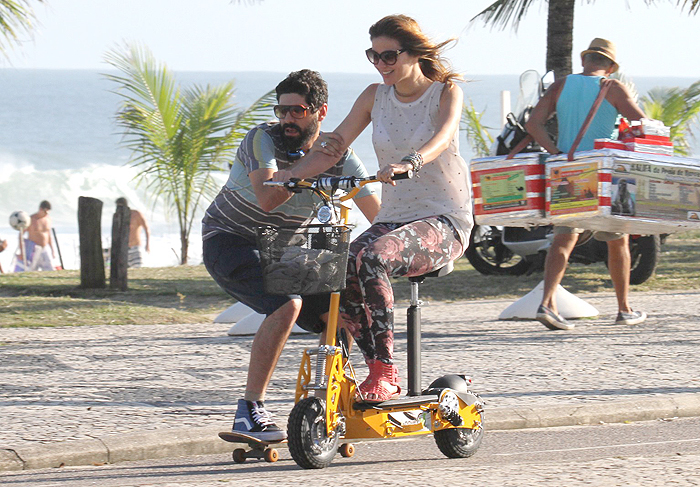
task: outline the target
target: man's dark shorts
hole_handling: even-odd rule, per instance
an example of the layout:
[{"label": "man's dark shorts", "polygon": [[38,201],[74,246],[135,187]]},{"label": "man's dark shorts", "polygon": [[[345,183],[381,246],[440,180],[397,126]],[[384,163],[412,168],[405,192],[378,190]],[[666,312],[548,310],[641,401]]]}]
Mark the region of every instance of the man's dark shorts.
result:
[{"label": "man's dark shorts", "polygon": [[[221,288],[236,299],[260,314],[269,315],[292,299],[301,297],[297,295],[272,295],[264,293],[260,255],[256,245],[239,236],[225,233],[219,233],[203,241],[203,259],[206,269]],[[319,333],[324,329],[324,324],[319,317],[324,313],[328,312],[330,301],[329,293],[302,297],[302,308],[296,323],[302,328],[308,331]]]}]

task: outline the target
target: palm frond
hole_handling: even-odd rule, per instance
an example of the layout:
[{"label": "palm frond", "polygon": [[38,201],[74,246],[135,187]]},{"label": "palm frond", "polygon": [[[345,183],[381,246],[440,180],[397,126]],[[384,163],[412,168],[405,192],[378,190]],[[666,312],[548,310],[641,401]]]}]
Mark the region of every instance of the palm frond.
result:
[{"label": "palm frond", "polygon": [[682,3],[682,9],[688,8],[688,12],[691,14],[696,14],[700,9],[700,0],[678,0],[676,5],[681,5]]},{"label": "palm frond", "polygon": [[677,87],[667,88],[655,88],[649,91],[641,100],[641,106],[647,117],[662,121],[666,126],[670,127],[671,138],[674,143],[674,150],[676,154],[687,156],[691,154],[690,139],[693,134],[693,127],[700,119],[700,80],[685,90]]},{"label": "palm frond", "polygon": [[488,131],[488,127],[486,127],[480,122],[483,116],[483,112],[478,112],[475,108],[471,99],[469,99],[469,104],[463,104],[462,117],[460,123],[460,128],[466,132],[467,139],[473,151],[477,156],[482,157],[488,155],[490,146],[493,142],[493,138]]},{"label": "palm frond", "polygon": [[504,30],[510,23],[516,31],[519,24],[535,0],[498,0],[473,17],[469,22],[473,22],[478,19],[482,20],[486,25],[491,25]]},{"label": "palm frond", "polygon": [[[8,49],[13,45],[21,42],[20,37],[25,34],[31,34],[35,26],[36,17],[29,0],[0,0],[0,53],[5,54]],[[36,3],[43,3],[44,0],[36,0]]]},{"label": "palm frond", "polygon": [[230,132],[229,137],[229,141],[236,149],[246,134],[246,133],[256,126],[266,121],[274,119],[272,109],[277,102],[275,89],[273,89],[263,95],[247,108],[239,112],[236,117],[235,129]]},{"label": "palm frond", "polygon": [[231,132],[236,130],[240,115],[232,103],[233,81],[217,87],[197,86],[181,90],[166,66],[159,64],[148,50],[134,45],[121,48],[106,53],[105,60],[118,70],[117,74],[110,73],[104,75],[118,86],[114,90],[121,98],[121,104],[117,113],[117,122],[124,131],[123,145],[132,151],[131,164],[139,169],[135,178],[138,185],[143,185],[154,200],[159,199],[168,210],[176,214],[179,225],[182,245],[181,262],[186,264],[189,235],[196,218],[197,210],[205,199],[214,196],[219,189],[213,176],[214,172],[223,170],[226,161],[232,157],[234,146],[229,142]]}]

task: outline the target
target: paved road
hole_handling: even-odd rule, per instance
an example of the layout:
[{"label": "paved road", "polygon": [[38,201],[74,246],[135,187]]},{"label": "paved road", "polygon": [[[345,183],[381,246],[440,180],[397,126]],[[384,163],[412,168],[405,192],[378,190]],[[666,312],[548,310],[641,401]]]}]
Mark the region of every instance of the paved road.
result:
[{"label": "paved road", "polygon": [[[139,458],[125,452],[142,447],[141,459],[149,456],[142,446],[154,437],[162,441],[162,430],[169,430],[167,438],[174,438],[184,431],[190,439],[196,433],[229,428],[236,401],[243,391],[251,337],[227,337],[227,325],[208,324],[143,326],[99,326],[0,330],[0,402],[3,420],[0,432],[0,470],[41,467],[57,460],[40,446],[55,446],[52,452],[78,445],[92,451],[75,460],[85,462],[106,455],[109,461]],[[679,415],[700,414],[700,319],[697,315],[700,290],[681,293],[632,293],[632,306],[650,313],[648,321],[636,327],[622,327],[612,324],[616,311],[613,292],[582,297],[601,311],[599,318],[582,322],[572,331],[553,332],[534,321],[497,321],[497,316],[511,301],[501,300],[434,303],[423,309],[423,385],[446,373],[466,373],[474,378],[474,389],[486,400],[487,420],[497,428],[618,421]],[[315,336],[300,335],[290,338],[270,387],[267,402],[283,424],[292,404],[294,386],[301,350],[316,343]],[[405,324],[397,325],[396,351],[399,369],[405,372]],[[205,453],[207,441],[198,439],[197,448]]]},{"label": "paved road", "polygon": [[303,470],[297,467],[286,450],[280,450],[281,459],[275,465],[253,460],[241,465],[231,463],[230,455],[224,454],[122,463],[114,465],[46,469],[0,474],[0,483],[6,487],[60,486],[83,487],[98,485],[102,487],[157,486],[175,487],[232,485],[279,486],[304,485],[339,485],[342,478],[342,486],[393,485],[434,486],[438,485],[537,486],[691,486],[700,484],[700,417],[668,421],[651,421],[629,424],[603,425],[488,432],[479,451],[470,459],[446,459],[440,454],[431,437],[399,441],[388,441],[358,444],[355,456],[351,458],[338,457],[325,470]]}]

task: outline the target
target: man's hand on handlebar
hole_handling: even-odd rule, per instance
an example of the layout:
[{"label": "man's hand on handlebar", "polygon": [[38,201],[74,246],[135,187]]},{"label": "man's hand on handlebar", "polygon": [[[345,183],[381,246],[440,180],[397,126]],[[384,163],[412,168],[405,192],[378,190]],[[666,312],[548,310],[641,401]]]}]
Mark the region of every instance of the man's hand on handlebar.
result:
[{"label": "man's hand on handlebar", "polygon": [[291,170],[279,170],[274,173],[273,172],[272,178],[271,180],[275,182],[285,182],[294,179],[294,176]]}]

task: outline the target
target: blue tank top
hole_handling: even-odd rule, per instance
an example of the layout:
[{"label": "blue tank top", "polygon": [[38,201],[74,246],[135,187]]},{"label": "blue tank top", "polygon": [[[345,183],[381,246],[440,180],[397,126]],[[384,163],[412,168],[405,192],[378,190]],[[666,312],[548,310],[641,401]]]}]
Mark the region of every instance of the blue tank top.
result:
[{"label": "blue tank top", "polygon": [[[557,147],[564,152],[568,152],[576,138],[600,90],[600,81],[603,76],[585,76],[578,73],[567,77],[557,102],[558,138]],[[601,138],[610,138],[614,129],[618,112],[607,100],[603,100],[592,122],[578,147],[577,151],[594,149],[594,140]]]}]

